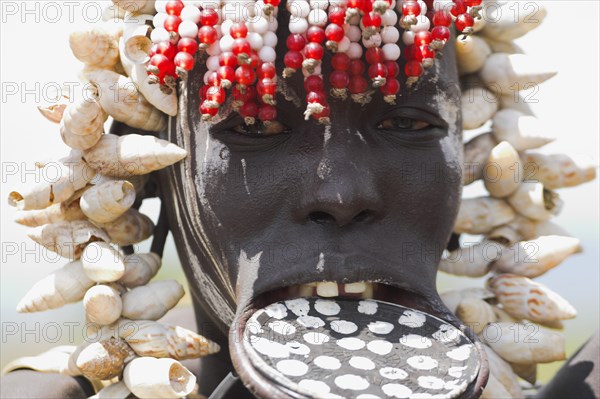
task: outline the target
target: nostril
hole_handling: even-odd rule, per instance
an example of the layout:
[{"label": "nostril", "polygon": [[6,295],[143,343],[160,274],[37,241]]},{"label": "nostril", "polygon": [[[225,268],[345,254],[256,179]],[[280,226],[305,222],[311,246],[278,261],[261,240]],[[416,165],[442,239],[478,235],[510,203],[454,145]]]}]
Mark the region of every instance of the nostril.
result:
[{"label": "nostril", "polygon": [[311,212],[309,215],[309,220],[316,223],[322,224],[335,221],[334,217],[328,213],[320,211],[314,211],[316,212]]},{"label": "nostril", "polygon": [[371,216],[371,212],[367,210],[364,210],[359,213],[353,218],[353,222],[362,222],[366,220]]}]

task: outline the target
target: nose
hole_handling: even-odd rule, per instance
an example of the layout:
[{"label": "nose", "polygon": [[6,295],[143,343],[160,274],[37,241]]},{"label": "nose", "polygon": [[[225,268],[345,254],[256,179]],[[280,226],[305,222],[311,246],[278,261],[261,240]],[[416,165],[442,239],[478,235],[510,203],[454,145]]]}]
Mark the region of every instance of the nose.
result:
[{"label": "nose", "polygon": [[299,221],[320,224],[331,224],[341,227],[361,223],[368,223],[376,220],[383,215],[383,204],[381,198],[380,186],[377,181],[377,175],[369,146],[358,132],[349,130],[325,132],[323,147],[319,157],[315,157],[314,172],[309,174],[309,179],[303,184],[300,204],[295,215]]}]

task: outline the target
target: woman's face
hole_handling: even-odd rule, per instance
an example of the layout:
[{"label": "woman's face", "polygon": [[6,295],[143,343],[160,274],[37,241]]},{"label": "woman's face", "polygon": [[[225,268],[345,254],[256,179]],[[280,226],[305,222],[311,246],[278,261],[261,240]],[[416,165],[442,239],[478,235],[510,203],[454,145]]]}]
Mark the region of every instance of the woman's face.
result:
[{"label": "woman's face", "polygon": [[[279,78],[277,124],[266,134],[261,127],[247,128],[237,113],[222,110],[218,120],[211,124],[200,121],[198,92],[204,71],[200,66],[189,76],[186,93],[181,96],[179,118],[171,123],[167,138],[185,148],[190,156],[167,172],[165,194],[177,245],[194,296],[224,332],[256,297],[283,287],[292,287],[298,295],[309,291],[297,285],[327,281],[340,283],[367,282],[382,283],[373,290],[404,298],[423,298],[421,307],[441,307],[435,288],[437,264],[449,238],[459,203],[461,186],[461,134],[460,95],[452,42],[437,62],[413,88],[403,87],[395,105],[386,104],[378,91],[373,94],[371,102],[365,105],[330,98],[331,123],[328,127],[302,117],[305,104],[302,74],[298,72],[290,79]],[[329,72],[327,57],[322,64],[326,83]],[[285,52],[281,39],[277,55]],[[283,69],[280,56],[277,67]]]}]

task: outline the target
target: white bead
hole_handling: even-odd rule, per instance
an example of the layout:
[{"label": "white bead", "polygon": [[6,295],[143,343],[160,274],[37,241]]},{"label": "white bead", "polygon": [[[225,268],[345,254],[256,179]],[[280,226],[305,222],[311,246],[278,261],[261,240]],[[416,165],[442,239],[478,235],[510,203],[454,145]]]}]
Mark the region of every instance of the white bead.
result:
[{"label": "white bead", "polygon": [[210,75],[213,71],[209,70],[207,70],[204,75],[203,77],[203,81],[205,85],[208,84],[208,80]]},{"label": "white bead", "polygon": [[303,0],[296,0],[288,3],[288,9],[292,17],[299,18],[307,18],[310,12],[310,6],[308,2]]},{"label": "white bead", "polygon": [[425,15],[427,12],[427,7],[426,3],[422,0],[417,0],[417,1],[420,6],[420,15]]},{"label": "white bead", "polygon": [[316,9],[326,10],[329,5],[329,1],[327,0],[311,0],[309,1],[311,9],[315,10]]},{"label": "white bead", "polygon": [[227,20],[231,20],[235,22],[242,22],[242,10],[239,3],[226,3],[221,10],[223,19]]},{"label": "white bead", "polygon": [[256,51],[260,50],[263,46],[263,40],[262,36],[258,33],[254,32],[249,32],[246,38],[250,45],[252,49]]},{"label": "white bead", "polygon": [[329,3],[330,7],[346,7],[348,2],[347,0],[329,0]]},{"label": "white bead", "polygon": [[249,31],[255,32],[261,34],[261,35],[265,34],[268,30],[268,20],[262,17],[258,17],[260,18],[254,18],[254,20],[248,24],[248,27]]},{"label": "white bead", "polygon": [[206,63],[208,70],[215,71],[219,68],[220,64],[219,63],[219,56],[214,55],[216,56],[211,56],[207,58]]},{"label": "white bead", "polygon": [[222,52],[228,52],[232,50],[233,46],[234,38],[230,35],[226,35],[221,38],[219,42],[220,48]]},{"label": "white bead", "polygon": [[405,30],[402,36],[403,42],[406,46],[414,44],[415,34],[416,33],[409,30],[406,31]]},{"label": "white bead", "polygon": [[352,59],[357,59],[361,58],[363,51],[363,49],[361,45],[357,42],[352,42],[349,47],[348,51],[346,52],[348,56]]},{"label": "white bead", "polygon": [[180,15],[181,19],[185,21],[186,20],[191,21],[197,24],[200,20],[200,16],[201,14],[200,9],[194,6],[187,6],[182,9],[182,10]]},{"label": "white bead", "polygon": [[166,14],[166,5],[168,0],[156,0],[155,3],[155,9],[158,13],[162,13]]},{"label": "white bead", "polygon": [[381,31],[382,42],[385,43],[396,43],[399,39],[399,30],[393,26],[385,26]]},{"label": "white bead", "polygon": [[392,26],[396,24],[398,20],[398,17],[396,12],[391,9],[387,9],[382,16],[382,25],[385,26]]},{"label": "white bead", "polygon": [[345,37],[339,42],[338,41],[337,50],[339,52],[346,52],[349,50],[351,42],[349,38],[347,36],[343,36]]},{"label": "white bead", "polygon": [[345,33],[348,38],[353,42],[357,42],[361,40],[362,35],[361,31],[359,27],[355,25],[348,25]]},{"label": "white bead", "polygon": [[434,0],[433,7],[435,12],[436,11],[445,10],[445,11],[450,12],[451,9],[453,5],[453,0]]},{"label": "white bead", "polygon": [[267,62],[275,62],[276,60],[276,53],[273,47],[263,46],[258,52],[259,57],[262,61]]},{"label": "white bead", "polygon": [[411,26],[410,30],[414,32],[424,31],[428,31],[430,28],[430,23],[429,18],[423,15],[419,15],[417,18],[417,24]]},{"label": "white bead", "polygon": [[276,47],[278,40],[277,35],[273,32],[268,31],[270,32],[266,32],[263,36],[263,42],[265,46],[268,46],[274,48]]},{"label": "white bead", "polygon": [[167,14],[161,13],[157,13],[153,18],[153,24],[155,28],[160,28],[158,27],[164,28],[164,23],[168,16]]},{"label": "white bead", "polygon": [[289,25],[289,29],[290,33],[295,34],[301,34],[307,31],[308,27],[308,21],[304,18],[295,18],[290,20]]},{"label": "white bead", "polygon": [[182,21],[178,28],[178,32],[181,37],[194,38],[197,36],[198,32],[198,28],[197,24],[193,22],[188,20],[183,20],[185,21]]},{"label": "white bead", "polygon": [[368,39],[363,38],[362,41],[363,46],[366,48],[379,47],[381,44],[381,37],[379,33],[377,33],[373,35]]},{"label": "white bead", "polygon": [[268,26],[269,24],[268,30],[274,32],[276,32],[278,28],[278,20],[275,18],[271,18],[268,20],[269,22]]},{"label": "white bead", "polygon": [[218,24],[214,26],[214,27],[217,32],[217,38],[221,38],[223,36],[222,33],[221,29],[221,25]]},{"label": "white bead", "polygon": [[230,20],[226,20],[220,25],[221,27],[221,33],[223,36],[231,34],[230,33],[230,29],[234,22]]},{"label": "white bead", "polygon": [[354,25],[359,25],[360,19],[360,15],[358,14],[354,14],[350,19],[348,22],[349,24]]},{"label": "white bead", "polygon": [[151,33],[151,39],[153,43],[157,43],[166,41],[170,41],[170,36],[169,32],[165,29],[161,27],[160,27],[153,29]]},{"label": "white bead", "polygon": [[221,54],[222,50],[221,50],[219,41],[217,41],[210,45],[206,51],[206,52],[209,56],[213,56]]},{"label": "white bead", "polygon": [[303,67],[302,72],[305,78],[306,77],[314,75],[321,75],[321,63],[314,68],[314,72],[312,73],[310,73],[305,69]]},{"label": "white bead", "polygon": [[392,0],[390,5],[390,9],[394,10],[395,9],[397,4],[396,0]]},{"label": "white bead", "polygon": [[400,57],[401,51],[398,45],[393,43],[388,43],[383,45],[382,50],[384,57],[385,61],[394,61],[398,59]]},{"label": "white bead", "polygon": [[323,10],[318,8],[316,9],[311,10],[307,19],[309,24],[314,25],[316,25],[320,27],[324,27],[326,25],[328,18],[327,13]]}]

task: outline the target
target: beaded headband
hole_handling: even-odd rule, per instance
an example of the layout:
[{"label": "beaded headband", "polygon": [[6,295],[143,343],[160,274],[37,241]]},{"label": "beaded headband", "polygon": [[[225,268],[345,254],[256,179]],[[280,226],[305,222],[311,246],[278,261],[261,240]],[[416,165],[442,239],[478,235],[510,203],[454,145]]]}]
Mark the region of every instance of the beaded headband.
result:
[{"label": "beaded headband", "polygon": [[[530,322],[560,330],[562,320],[576,316],[573,307],[555,292],[533,280],[580,250],[580,242],[550,220],[562,207],[556,189],[578,185],[596,178],[596,166],[565,154],[546,155],[532,151],[552,141],[523,102],[512,100],[513,85],[540,84],[554,74],[538,70],[512,41],[541,23],[546,11],[539,9],[537,24],[501,11],[511,3],[495,4],[495,18],[478,19],[482,1],[295,0],[289,3],[290,23],[283,71],[275,72],[278,0],[232,2],[116,0],[105,15],[119,23],[70,35],[70,45],[75,56],[86,65],[84,76],[91,83],[86,98],[69,105],[59,104],[39,109],[46,118],[60,125],[61,138],[74,151],[58,161],[63,174],[55,181],[38,184],[25,193],[10,192],[9,202],[20,210],[16,222],[33,228],[30,238],[71,261],[36,284],[17,305],[20,312],[39,312],[83,300],[87,319],[97,325],[98,342],[86,342],[78,347],[60,347],[38,357],[17,360],[5,370],[24,366],[42,371],[84,376],[101,386],[107,397],[125,397],[132,392],[139,397],[183,397],[194,391],[195,377],[178,361],[218,352],[219,346],[194,332],[156,322],[183,297],[183,287],[175,281],[150,282],[160,267],[167,223],[162,212],[157,225],[136,209],[143,198],[148,174],[181,161],[188,153],[172,143],[150,136],[104,134],[103,126],[108,117],[132,127],[155,132],[165,128],[168,115],[177,116],[177,79],[186,77],[201,53],[207,55],[200,111],[204,119],[216,115],[227,94],[248,124],[275,120],[274,101],[277,75],[284,79],[300,69],[305,77],[307,117],[328,123],[327,83],[331,97],[366,102],[370,84],[364,75],[367,62],[371,87],[378,88],[388,103],[399,93],[399,27],[403,29],[406,86],[415,83],[449,39],[452,21],[462,37],[456,41],[457,64],[463,85],[462,109],[464,130],[479,129],[491,120],[491,132],[478,135],[464,145],[463,184],[482,180],[490,196],[462,200],[454,232],[484,236],[475,247],[462,248],[456,243],[440,262],[441,271],[468,277],[490,276],[486,288],[472,288],[441,294],[445,304],[483,340],[490,365],[490,380],[483,394],[487,397],[522,397],[519,377],[535,384],[537,364],[565,359],[564,339],[560,333],[540,329],[536,344],[512,340],[514,326],[525,330]],[[151,253],[131,254],[128,247],[149,238],[155,232]],[[332,71],[327,80],[319,72],[325,48],[335,53],[331,58]],[[234,11],[245,4],[257,10],[251,22],[240,21]],[[535,166],[527,179],[514,179],[514,165],[522,172],[527,164]],[[489,256],[490,247],[498,256]]]}]

